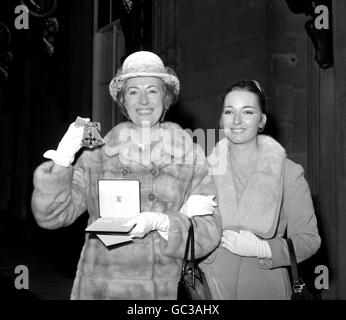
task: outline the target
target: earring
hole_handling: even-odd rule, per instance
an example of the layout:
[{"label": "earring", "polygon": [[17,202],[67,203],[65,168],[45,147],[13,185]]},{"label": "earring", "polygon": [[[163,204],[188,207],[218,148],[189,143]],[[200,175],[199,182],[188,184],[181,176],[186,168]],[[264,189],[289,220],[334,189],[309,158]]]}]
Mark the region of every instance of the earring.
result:
[{"label": "earring", "polygon": [[263,132],[264,128],[264,125],[260,126],[259,125],[258,132],[259,133]]}]

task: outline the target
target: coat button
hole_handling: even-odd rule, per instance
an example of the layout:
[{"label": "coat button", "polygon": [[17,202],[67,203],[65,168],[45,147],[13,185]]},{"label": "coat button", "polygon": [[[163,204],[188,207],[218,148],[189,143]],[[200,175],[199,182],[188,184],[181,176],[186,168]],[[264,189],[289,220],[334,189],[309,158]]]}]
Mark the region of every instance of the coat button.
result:
[{"label": "coat button", "polygon": [[156,200],[156,196],[152,193],[151,192],[148,196],[149,201],[150,201],[152,202]]},{"label": "coat button", "polygon": [[158,170],[156,168],[152,168],[150,171],[153,176],[157,176],[158,174]]},{"label": "coat button", "polygon": [[121,171],[121,173],[122,177],[126,177],[130,172],[129,168],[128,167],[124,167]]}]

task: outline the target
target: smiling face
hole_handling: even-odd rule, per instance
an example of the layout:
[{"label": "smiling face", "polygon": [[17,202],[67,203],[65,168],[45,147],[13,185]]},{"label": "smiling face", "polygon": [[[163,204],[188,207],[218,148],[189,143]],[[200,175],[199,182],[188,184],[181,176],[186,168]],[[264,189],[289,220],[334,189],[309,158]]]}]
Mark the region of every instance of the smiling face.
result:
[{"label": "smiling face", "polygon": [[163,104],[165,92],[164,91],[164,85],[161,79],[154,77],[138,77],[128,79],[126,82],[124,97],[124,106],[125,106],[129,117],[133,122],[133,123],[139,127],[148,126],[152,127],[158,124],[163,112]]},{"label": "smiling face", "polygon": [[245,90],[240,89],[231,91],[225,96],[223,112],[220,121],[221,125],[223,128],[226,136],[231,143],[236,144],[240,144],[255,143],[259,128],[264,126],[266,121],[266,117],[262,112],[258,97],[256,94]]}]

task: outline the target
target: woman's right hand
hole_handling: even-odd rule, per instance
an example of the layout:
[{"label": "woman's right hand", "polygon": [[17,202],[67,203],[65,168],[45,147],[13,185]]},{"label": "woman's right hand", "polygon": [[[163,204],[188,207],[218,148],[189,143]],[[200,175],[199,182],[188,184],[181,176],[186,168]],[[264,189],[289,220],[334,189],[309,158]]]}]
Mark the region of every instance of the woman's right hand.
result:
[{"label": "woman's right hand", "polygon": [[[69,127],[59,144],[57,150],[49,150],[44,153],[43,157],[53,160],[57,164],[61,166],[67,167],[74,161],[74,157],[81,147],[81,144],[83,136],[84,129],[84,125],[77,125],[74,121]],[[90,121],[90,118],[82,118],[86,123]]]},{"label": "woman's right hand", "polygon": [[186,203],[184,204],[180,210],[180,214],[181,213],[190,218],[194,216],[209,215],[213,214],[214,210],[214,208],[218,204],[212,199],[216,196],[212,195],[208,196],[198,195],[191,195],[188,199]]},{"label": "woman's right hand", "polygon": [[272,253],[268,241],[259,239],[255,234],[249,231],[245,230],[241,230],[238,232],[231,230],[223,230],[222,235],[221,242],[222,246],[231,252],[240,256],[251,257],[265,258],[269,259],[272,258]]}]

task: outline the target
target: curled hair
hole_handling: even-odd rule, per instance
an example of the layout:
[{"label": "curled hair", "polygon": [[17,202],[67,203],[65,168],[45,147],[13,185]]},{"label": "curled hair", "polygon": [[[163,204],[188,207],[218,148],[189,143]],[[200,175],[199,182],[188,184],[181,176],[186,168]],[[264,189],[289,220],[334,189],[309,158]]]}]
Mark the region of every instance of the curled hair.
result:
[{"label": "curled hair", "polygon": [[[163,115],[161,120],[163,120],[165,113],[169,110],[170,106],[176,103],[178,99],[178,95],[176,93],[176,86],[170,83],[165,83],[167,82],[162,81],[162,87],[164,92],[163,105]],[[116,95],[116,99],[115,100],[120,109],[122,113],[126,118],[131,120],[129,117],[125,104],[125,91],[126,83],[126,79],[123,84],[120,88]]]}]

